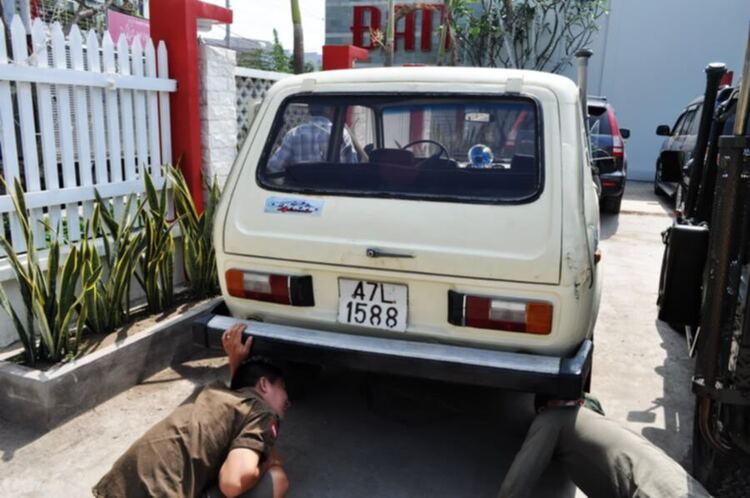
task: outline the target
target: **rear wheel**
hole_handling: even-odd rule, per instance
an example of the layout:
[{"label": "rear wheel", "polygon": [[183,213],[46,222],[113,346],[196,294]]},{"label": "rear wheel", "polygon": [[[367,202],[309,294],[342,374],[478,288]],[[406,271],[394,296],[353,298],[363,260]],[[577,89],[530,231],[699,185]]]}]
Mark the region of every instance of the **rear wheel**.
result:
[{"label": "rear wheel", "polygon": [[601,210],[606,213],[614,214],[618,214],[620,212],[622,199],[622,194],[616,197],[605,197],[601,199]]}]

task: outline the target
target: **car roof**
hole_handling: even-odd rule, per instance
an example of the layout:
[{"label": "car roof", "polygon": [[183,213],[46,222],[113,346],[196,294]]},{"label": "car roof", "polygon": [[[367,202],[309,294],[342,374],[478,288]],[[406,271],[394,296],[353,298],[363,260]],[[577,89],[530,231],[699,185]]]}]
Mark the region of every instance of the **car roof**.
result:
[{"label": "car roof", "polygon": [[588,95],[587,98],[587,106],[601,107],[605,108],[612,107],[610,103],[608,102],[606,97],[602,96],[598,96]]},{"label": "car roof", "polygon": [[[394,83],[394,90],[404,89],[405,83],[431,83],[446,84],[449,92],[457,91],[449,85],[464,83],[508,85],[512,85],[515,91],[522,92],[524,85],[550,88],[563,102],[576,102],[578,97],[578,88],[572,80],[563,76],[544,72],[525,70],[489,68],[450,67],[422,66],[418,67],[366,68],[305,73],[282,79],[274,85],[274,91],[282,91],[296,86],[310,92],[324,92],[331,87],[348,83],[362,85],[363,91],[367,88],[364,84],[375,83]],[[486,92],[486,86],[480,90]]]}]

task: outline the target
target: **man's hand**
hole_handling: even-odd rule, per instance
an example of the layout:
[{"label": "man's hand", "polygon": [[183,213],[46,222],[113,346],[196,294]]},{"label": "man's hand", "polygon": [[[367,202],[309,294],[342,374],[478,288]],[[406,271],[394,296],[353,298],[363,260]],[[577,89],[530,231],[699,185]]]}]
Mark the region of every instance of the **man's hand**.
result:
[{"label": "man's hand", "polygon": [[224,350],[228,357],[230,373],[230,381],[239,367],[249,356],[252,347],[253,337],[248,337],[244,343],[242,341],[242,334],[247,327],[243,324],[235,324],[225,331],[222,336],[222,343]]}]

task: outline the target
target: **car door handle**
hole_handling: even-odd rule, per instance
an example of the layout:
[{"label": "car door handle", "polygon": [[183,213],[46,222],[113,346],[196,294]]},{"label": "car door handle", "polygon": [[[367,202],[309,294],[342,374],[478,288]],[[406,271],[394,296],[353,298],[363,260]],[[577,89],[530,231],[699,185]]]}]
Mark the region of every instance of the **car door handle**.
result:
[{"label": "car door handle", "polygon": [[416,257],[413,254],[390,251],[377,248],[367,248],[366,255],[371,258],[387,257],[392,258],[412,258]]}]

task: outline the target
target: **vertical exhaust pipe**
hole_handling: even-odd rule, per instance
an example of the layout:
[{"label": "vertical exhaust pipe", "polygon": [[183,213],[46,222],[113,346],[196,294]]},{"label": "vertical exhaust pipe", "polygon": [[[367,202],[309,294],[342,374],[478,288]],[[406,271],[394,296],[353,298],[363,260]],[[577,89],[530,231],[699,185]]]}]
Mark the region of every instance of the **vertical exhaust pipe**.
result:
[{"label": "vertical exhaust pipe", "polygon": [[[575,55],[577,62],[577,75],[580,98],[585,123],[588,117],[587,96],[587,86],[588,66],[588,62],[593,53],[591,50],[583,48],[577,51]],[[588,131],[588,126],[585,127]]]},{"label": "vertical exhaust pipe", "polygon": [[711,63],[705,68],[706,78],[706,84],[696,143],[693,151],[692,164],[689,171],[689,180],[683,213],[686,218],[690,218],[694,216],[700,181],[703,177],[703,173],[711,123],[713,119],[718,90],[722,79],[727,71],[725,64],[721,63]]}]

